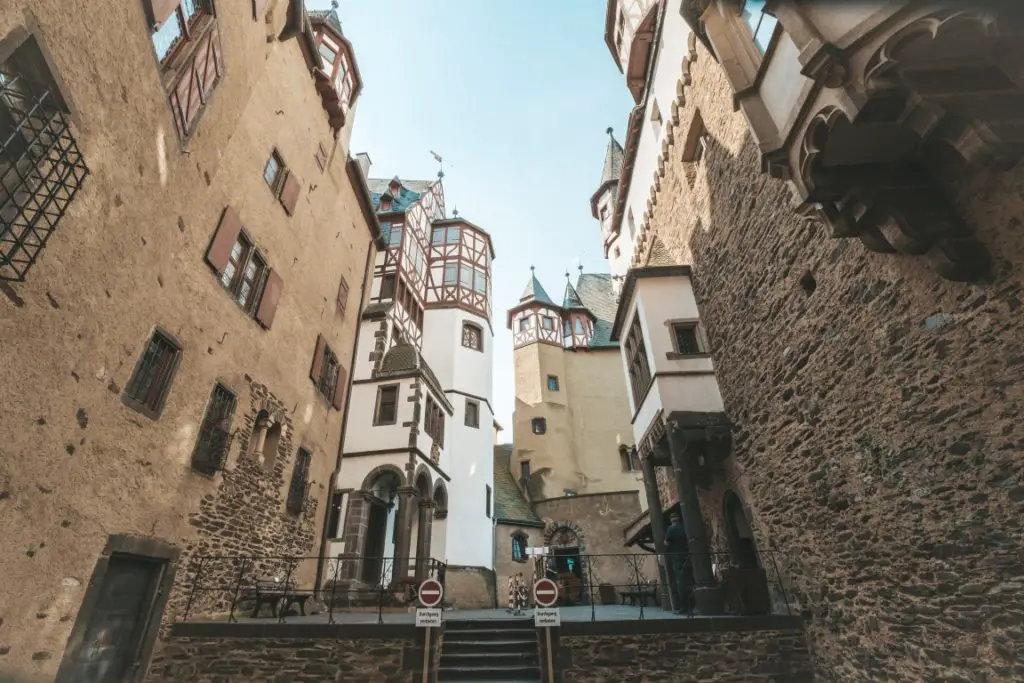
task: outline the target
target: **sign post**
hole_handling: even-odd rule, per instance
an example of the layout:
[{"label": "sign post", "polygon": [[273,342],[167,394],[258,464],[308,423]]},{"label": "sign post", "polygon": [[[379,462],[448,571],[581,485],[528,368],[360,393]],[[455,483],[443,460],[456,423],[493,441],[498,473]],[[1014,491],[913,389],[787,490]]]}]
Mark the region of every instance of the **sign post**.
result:
[{"label": "sign post", "polygon": [[560,613],[558,608],[553,606],[557,603],[559,591],[557,584],[548,578],[543,578],[535,582],[533,592],[534,601],[536,606],[534,612],[535,626],[544,628],[545,633],[547,676],[547,681],[553,681],[553,657],[551,647],[551,626],[560,626]]},{"label": "sign post", "polygon": [[429,677],[431,627],[440,627],[442,620],[442,610],[439,606],[442,602],[444,591],[443,586],[435,579],[426,579],[419,586],[418,597],[422,607],[416,610],[416,626],[425,628],[424,651],[422,679],[423,683],[428,683]]}]

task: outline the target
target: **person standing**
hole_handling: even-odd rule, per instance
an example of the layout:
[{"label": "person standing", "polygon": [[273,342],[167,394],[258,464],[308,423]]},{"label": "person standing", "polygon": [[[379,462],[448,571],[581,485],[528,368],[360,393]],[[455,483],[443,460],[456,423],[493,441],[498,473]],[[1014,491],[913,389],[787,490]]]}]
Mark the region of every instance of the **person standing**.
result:
[{"label": "person standing", "polygon": [[670,516],[670,524],[665,533],[665,541],[668,560],[668,568],[676,589],[677,600],[675,614],[691,614],[693,607],[692,588],[693,584],[692,569],[689,556],[686,535],[679,512],[673,512]]}]

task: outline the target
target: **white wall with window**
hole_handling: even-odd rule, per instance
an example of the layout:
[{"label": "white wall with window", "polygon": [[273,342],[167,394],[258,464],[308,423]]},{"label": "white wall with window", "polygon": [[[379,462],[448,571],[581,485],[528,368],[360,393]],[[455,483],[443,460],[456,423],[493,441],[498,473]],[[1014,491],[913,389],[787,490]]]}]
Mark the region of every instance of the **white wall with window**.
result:
[{"label": "white wall with window", "polygon": [[[348,404],[348,416],[349,428],[346,432],[344,450],[346,454],[395,448],[408,451],[409,428],[401,425],[413,419],[413,404],[407,400],[412,394],[412,378],[393,379],[383,379],[378,382],[367,382],[353,383]],[[392,405],[392,395],[396,392],[388,387],[395,387],[398,400]]]}]

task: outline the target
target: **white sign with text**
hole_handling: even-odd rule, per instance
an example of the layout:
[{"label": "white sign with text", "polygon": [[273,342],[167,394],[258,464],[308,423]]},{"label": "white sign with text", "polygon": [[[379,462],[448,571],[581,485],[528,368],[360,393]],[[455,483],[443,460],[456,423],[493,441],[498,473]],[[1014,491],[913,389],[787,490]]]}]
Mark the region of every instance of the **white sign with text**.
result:
[{"label": "white sign with text", "polygon": [[535,627],[560,627],[560,612],[559,608],[543,608],[539,607],[534,610]]},{"label": "white sign with text", "polygon": [[416,610],[416,627],[429,627],[431,628],[442,626],[442,609],[438,608],[420,608]]}]

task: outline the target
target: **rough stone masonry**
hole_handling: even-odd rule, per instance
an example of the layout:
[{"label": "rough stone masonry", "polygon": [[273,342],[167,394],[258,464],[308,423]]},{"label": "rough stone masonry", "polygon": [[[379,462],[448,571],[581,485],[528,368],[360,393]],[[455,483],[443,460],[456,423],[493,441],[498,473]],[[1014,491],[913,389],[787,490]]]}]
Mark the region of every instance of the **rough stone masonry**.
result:
[{"label": "rough stone masonry", "polygon": [[[1022,311],[1024,167],[1000,175],[962,170],[946,185],[953,202],[995,257],[991,281],[969,285],[940,279],[918,258],[873,254],[857,241],[832,238],[823,226],[795,215],[787,185],[764,176],[743,115],[733,111],[730,86],[712,57],[698,45],[673,121],[670,144],[648,226],[658,249],[666,248],[677,262],[693,264],[695,286],[734,435],[733,476],[752,514],[759,547],[777,549],[785,573],[810,620],[809,637],[821,681],[1024,681],[1024,526],[1021,521],[1024,504],[1024,315]],[[681,147],[698,109],[708,134],[706,154],[694,164],[681,161]]]}]

